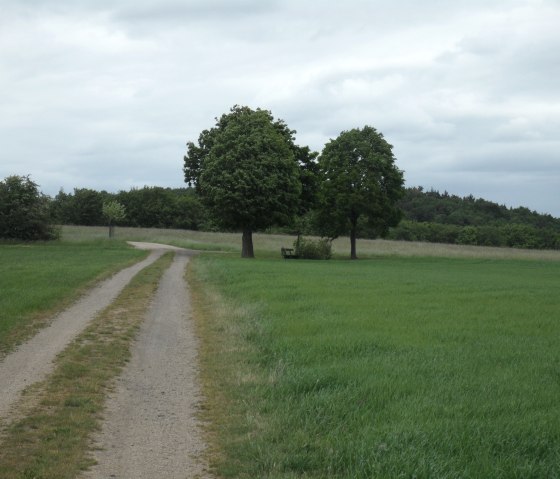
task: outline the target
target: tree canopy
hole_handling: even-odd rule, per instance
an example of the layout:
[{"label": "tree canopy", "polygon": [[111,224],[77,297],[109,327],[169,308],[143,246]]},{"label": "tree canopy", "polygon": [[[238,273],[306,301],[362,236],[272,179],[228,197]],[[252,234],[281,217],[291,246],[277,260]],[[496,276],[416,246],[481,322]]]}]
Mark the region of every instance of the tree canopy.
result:
[{"label": "tree canopy", "polygon": [[55,238],[57,234],[56,230],[50,225],[50,218],[48,206],[48,198],[41,194],[38,189],[38,185],[27,176],[12,175],[0,182],[0,238],[24,240],[46,240]]},{"label": "tree canopy", "polygon": [[195,186],[208,210],[221,228],[243,231],[242,244],[242,257],[253,257],[252,231],[275,225],[289,223],[300,206],[302,188],[301,174],[294,152],[298,151],[305,157],[306,151],[297,149],[293,142],[293,133],[282,120],[275,120],[269,111],[259,109],[255,110],[242,106],[234,106],[230,112],[217,119],[215,127],[200,134],[197,146],[191,142],[187,143],[187,154],[184,159],[185,182]]},{"label": "tree canopy", "polygon": [[373,127],[365,126],[364,128],[344,131],[335,139],[327,142],[319,159],[321,183],[318,220],[324,234],[333,238],[349,232],[351,241],[351,258],[356,259],[356,240],[360,218],[365,218],[370,229],[374,231],[376,236],[384,236],[388,231],[389,227],[397,225],[401,217],[397,202],[403,193],[403,172],[396,167],[391,145]]},{"label": "tree canopy", "polygon": [[123,220],[126,216],[126,210],[124,205],[114,200],[103,203],[102,212],[104,216],[108,222],[109,230],[109,237],[113,237],[114,233],[114,228],[115,224]]}]

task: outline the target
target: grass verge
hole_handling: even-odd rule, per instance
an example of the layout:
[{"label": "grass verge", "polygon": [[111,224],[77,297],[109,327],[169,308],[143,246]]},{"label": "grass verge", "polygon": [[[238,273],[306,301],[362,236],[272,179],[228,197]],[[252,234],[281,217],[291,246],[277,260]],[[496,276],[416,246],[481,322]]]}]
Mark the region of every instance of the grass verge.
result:
[{"label": "grass verge", "polygon": [[95,282],[138,260],[148,253],[130,248],[124,242],[100,240],[79,243],[61,242],[19,244],[0,244],[0,358],[15,347],[15,345],[30,337],[52,317],[78,297]]},{"label": "grass verge", "polygon": [[156,290],[160,277],[172,261],[172,254],[167,254],[137,274],[116,300],[93,321],[82,334],[57,357],[55,372],[46,380],[26,391],[34,396],[30,411],[25,411],[25,417],[11,425],[5,432],[0,449],[0,476],[4,479],[28,478],[59,479],[73,478],[82,470],[92,463],[88,455],[91,434],[98,427],[107,389],[111,382],[119,373],[130,356],[129,346],[144,318],[147,307]]},{"label": "grass verge", "polygon": [[393,478],[398,477],[437,478],[535,478],[560,476],[560,412],[557,405],[560,392],[560,299],[557,294],[560,277],[560,262],[387,257],[360,262],[287,262],[268,260],[244,261],[231,257],[201,257],[192,260],[190,272],[195,316],[202,337],[201,360],[212,447],[211,462],[221,477],[252,478]]}]

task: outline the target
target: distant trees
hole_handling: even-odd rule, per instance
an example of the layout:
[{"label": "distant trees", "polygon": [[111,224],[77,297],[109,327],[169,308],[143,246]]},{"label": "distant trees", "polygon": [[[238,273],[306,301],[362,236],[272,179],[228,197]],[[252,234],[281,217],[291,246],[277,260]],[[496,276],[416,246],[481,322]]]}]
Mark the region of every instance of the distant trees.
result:
[{"label": "distant trees", "polygon": [[[462,197],[418,187],[403,189],[403,172],[397,168],[391,146],[379,131],[370,126],[344,131],[326,144],[320,156],[306,147],[295,144],[295,132],[268,111],[235,105],[229,112],[216,119],[214,127],[201,131],[197,142],[188,142],[183,164],[184,178],[189,187],[175,189],[151,186],[112,193],[76,187],[71,194],[60,190],[53,200],[42,195],[29,177],[11,176],[0,182],[0,238],[45,239],[57,234],[49,223],[85,225],[113,225],[118,217],[122,226],[242,231],[242,257],[254,257],[252,237],[254,231],[274,231],[299,235],[295,246],[300,256],[327,257],[321,249],[330,239],[347,234],[350,238],[350,257],[356,259],[357,238],[386,237],[390,239],[472,245],[549,249],[560,249],[560,219],[523,208],[509,208],[471,195]],[[303,234],[328,238],[326,243],[300,239]],[[126,211],[126,217],[118,216],[115,204]]]},{"label": "distant trees", "polygon": [[48,205],[48,198],[40,193],[37,184],[31,180],[29,176],[22,176],[12,175],[0,181],[0,238],[30,241],[35,240],[49,240],[57,237],[57,230],[51,225]]},{"label": "distant trees", "polygon": [[127,217],[123,225],[138,227],[199,229],[206,218],[200,201],[193,189],[173,189],[154,186],[150,187],[146,186],[142,188],[134,188],[128,191],[120,191],[114,198],[126,207]]},{"label": "distant trees", "polygon": [[385,236],[391,226],[397,226],[401,216],[397,201],[403,196],[403,172],[396,167],[392,147],[376,129],[367,125],[363,128],[344,131],[335,139],[327,143],[320,156],[318,165],[321,180],[318,212],[319,226],[324,234],[333,238],[339,235],[348,233],[351,241],[351,259],[357,259],[356,244],[360,219],[364,219],[369,227],[371,236]]},{"label": "distant trees", "polygon": [[302,179],[305,175],[299,170],[295,152],[304,156],[302,163],[306,164],[310,152],[296,148],[293,142],[293,133],[282,120],[275,120],[269,111],[259,109],[255,110],[242,106],[234,106],[229,113],[221,116],[214,127],[201,133],[197,145],[192,142],[187,143],[187,153],[184,159],[185,182],[195,187],[207,209],[219,226],[223,228],[242,231],[242,257],[254,257],[252,235],[254,231],[291,222],[301,203]]},{"label": "distant trees", "polygon": [[105,192],[99,192],[91,189],[83,188],[74,188],[73,194],[68,194],[61,190],[55,197],[51,206],[53,217],[59,222],[65,224],[71,224],[91,226],[103,224],[103,217],[102,208],[104,200],[108,194]]},{"label": "distant trees", "polygon": [[183,188],[176,189],[146,186],[142,188],[134,188],[128,191],[121,191],[116,194],[83,189],[74,189],[74,193],[65,193],[62,189],[50,203],[50,209],[54,220],[60,224],[91,225],[105,225],[105,217],[103,213],[103,205],[112,201],[116,201],[126,209],[126,217],[119,222],[124,226],[168,228],[199,229],[205,224],[206,216],[199,199],[193,189]]},{"label": "distant trees", "polygon": [[[404,216],[397,226],[390,227],[387,235],[388,239],[486,246],[547,249],[560,249],[560,219],[537,213],[526,208],[511,208],[470,196],[464,198],[444,192],[426,191],[419,186],[404,189],[404,195],[397,203]],[[97,225],[105,225],[102,204],[112,201],[119,201],[126,209],[127,215],[119,224],[124,226],[215,230],[219,228],[206,210],[194,188],[180,188],[176,189],[146,186],[115,194],[82,189],[76,189],[71,193],[59,192],[53,200],[38,192],[43,210],[47,210],[47,224],[91,224],[93,218],[99,218]],[[309,201],[300,200],[295,221],[285,228],[271,227],[276,231],[314,235],[332,235],[331,225],[319,225],[312,220],[317,217],[318,195],[308,194]],[[357,226],[357,238],[374,238],[379,236],[379,228],[366,217],[360,216]],[[13,214],[3,196],[0,199],[0,208],[4,217],[2,231],[4,231],[6,214]],[[313,191],[302,179],[304,169],[298,162],[303,193]],[[311,173],[315,191],[321,183],[321,178]],[[98,205],[102,205],[99,211],[85,206],[89,204]],[[318,163],[311,158],[312,169],[318,167]],[[51,227],[49,234],[56,234],[56,229]],[[2,196],[5,195],[6,180],[4,181]],[[81,192],[74,198],[75,191]],[[75,207],[76,203],[86,203]],[[99,202],[92,198],[101,198]],[[308,152],[311,157],[316,154]]]},{"label": "distant trees", "polygon": [[560,249],[560,219],[532,211],[525,207],[511,208],[472,196],[462,197],[432,190],[426,191],[421,187],[414,187],[405,189],[404,197],[398,202],[404,216],[400,224],[389,231],[390,239],[484,246],[509,247],[537,249]]}]

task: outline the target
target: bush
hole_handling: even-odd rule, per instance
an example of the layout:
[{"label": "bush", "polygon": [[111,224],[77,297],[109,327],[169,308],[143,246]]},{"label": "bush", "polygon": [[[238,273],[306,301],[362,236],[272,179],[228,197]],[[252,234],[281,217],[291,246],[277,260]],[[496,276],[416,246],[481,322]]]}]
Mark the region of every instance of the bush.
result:
[{"label": "bush", "polygon": [[325,238],[314,241],[314,240],[302,238],[298,238],[294,243],[296,255],[303,259],[314,259],[323,260],[330,259],[332,255],[332,245],[331,240]]},{"label": "bush", "polygon": [[51,226],[48,205],[48,198],[40,193],[37,185],[27,176],[18,176],[14,175],[6,178],[0,182],[0,238],[30,241],[56,239],[60,232]]},{"label": "bush", "polygon": [[457,244],[466,245],[478,245],[478,228],[474,226],[465,226],[458,235],[457,240]]}]

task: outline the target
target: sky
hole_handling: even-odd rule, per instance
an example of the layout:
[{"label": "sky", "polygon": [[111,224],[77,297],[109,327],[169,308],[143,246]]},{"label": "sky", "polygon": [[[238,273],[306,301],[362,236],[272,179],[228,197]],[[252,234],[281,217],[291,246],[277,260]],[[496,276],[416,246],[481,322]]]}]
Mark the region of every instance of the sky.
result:
[{"label": "sky", "polygon": [[30,175],[44,193],[55,196],[60,189],[89,188],[114,192],[145,186],[184,187],[182,167],[187,141],[193,141],[234,105],[266,109],[297,131],[296,143],[320,152],[326,143],[345,130],[373,126],[392,144],[397,166],[404,171],[406,186],[419,186],[461,196],[474,195],[511,207],[522,206],[560,218],[560,0],[345,0],[0,0],[0,179],[10,175]]}]

